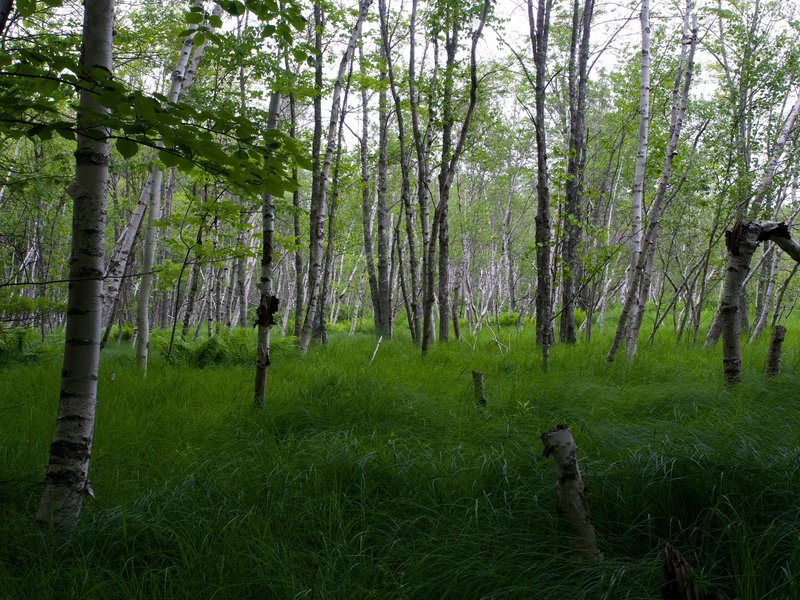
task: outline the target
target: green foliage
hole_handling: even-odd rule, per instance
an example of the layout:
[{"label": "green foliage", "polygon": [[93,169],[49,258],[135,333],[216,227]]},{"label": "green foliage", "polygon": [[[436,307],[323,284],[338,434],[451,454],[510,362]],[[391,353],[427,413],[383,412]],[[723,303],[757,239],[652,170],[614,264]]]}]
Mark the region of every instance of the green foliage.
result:
[{"label": "green foliage", "polygon": [[[62,110],[67,103],[74,103],[78,92],[90,91],[109,112],[104,114],[81,113],[82,127],[101,126],[110,129],[118,152],[126,159],[133,158],[141,146],[159,148],[158,157],[166,167],[174,167],[187,172],[196,167],[225,180],[241,191],[258,194],[266,192],[277,196],[296,188],[288,171],[293,166],[310,167],[305,152],[296,141],[278,131],[266,131],[266,115],[253,113],[245,117],[227,106],[201,107],[189,102],[170,102],[160,93],[148,94],[97,68],[84,73],[78,64],[78,53],[74,38],[68,43],[47,32],[42,37],[48,42],[34,47],[18,46],[0,49],[0,135],[15,139],[22,137],[49,140],[55,134],[74,141],[77,127],[73,119],[65,116]],[[281,45],[288,46],[293,43],[293,30],[305,26],[296,4],[289,4],[280,11],[277,3],[250,2],[250,8],[263,20],[277,19],[275,34]],[[195,45],[207,39],[218,43],[223,41],[205,24],[196,28]],[[187,23],[199,25],[212,17],[192,8],[186,15]],[[238,15],[240,2],[228,2],[224,8]],[[104,135],[90,129],[87,135]]]},{"label": "green foliage", "polygon": [[[346,598],[622,598],[649,600],[659,595],[663,543],[673,541],[696,569],[702,582],[732,599],[799,598],[796,494],[800,461],[794,415],[798,357],[793,350],[785,357],[785,374],[767,381],[759,373],[765,344],[746,349],[745,385],[727,392],[718,381],[719,352],[691,352],[659,338],[656,350],[642,349],[634,364],[605,362],[609,331],[590,345],[554,346],[550,374],[540,372],[529,331],[505,354],[484,337],[475,352],[470,344],[435,346],[423,361],[405,339],[384,340],[373,364],[374,336],[332,336],[329,349],[312,348],[306,358],[290,352],[274,356],[265,411],[251,409],[252,365],[200,369],[153,362],[145,379],[136,371],[130,351],[106,349],[99,384],[99,408],[91,476],[98,500],[87,502],[75,538],[66,546],[32,523],[58,392],[58,365],[14,367],[0,372],[0,389],[16,391],[0,400],[7,433],[1,442],[6,468],[0,496],[0,583],[8,597],[62,598],[317,597]],[[562,421],[572,426],[605,561],[600,566],[575,563],[556,511],[556,481],[552,461],[540,458],[539,433]],[[227,332],[191,347],[211,357],[253,332]],[[475,411],[469,370],[485,372],[488,410]]]},{"label": "green foliage", "polygon": [[502,327],[516,326],[519,320],[519,313],[514,311],[507,311],[499,314],[498,324]]},{"label": "green foliage", "polygon": [[2,298],[3,303],[2,310],[4,314],[12,316],[17,315],[19,316],[33,313],[44,315],[66,312],[66,303],[62,301],[56,301],[46,297],[31,298],[19,295],[10,295]]},{"label": "green foliage", "polygon": [[53,346],[41,343],[40,333],[33,328],[23,327],[4,328],[0,325],[0,366],[6,366],[13,363],[23,363],[27,364],[36,363],[52,358],[57,352]]},{"label": "green foliage", "polygon": [[[219,334],[195,341],[182,340],[178,335],[174,341],[170,361],[173,366],[203,368],[211,366],[235,365],[242,366],[254,366],[256,361],[255,330],[222,328]],[[270,354],[280,360],[288,353],[292,352],[296,342],[296,338],[289,336],[277,338],[272,336],[270,347]],[[166,357],[169,351],[170,330],[153,331],[150,342],[153,347]]]}]

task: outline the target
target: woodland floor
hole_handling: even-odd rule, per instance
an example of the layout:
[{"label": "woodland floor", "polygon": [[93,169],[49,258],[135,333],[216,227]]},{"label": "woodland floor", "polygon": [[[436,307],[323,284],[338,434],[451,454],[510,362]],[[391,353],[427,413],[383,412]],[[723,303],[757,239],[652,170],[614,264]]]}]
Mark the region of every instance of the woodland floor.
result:
[{"label": "woodland floor", "polygon": [[[722,386],[720,350],[691,350],[662,335],[632,362],[605,363],[609,332],[588,344],[554,346],[551,371],[544,375],[529,332],[518,338],[511,327],[497,331],[506,351],[487,336],[435,347],[424,360],[405,338],[383,342],[372,365],[373,335],[333,333],[328,349],[314,348],[304,358],[280,340],[275,344],[265,411],[251,408],[253,331],[232,332],[217,341],[179,347],[176,364],[166,365],[157,351],[146,380],[140,377],[126,344],[104,349],[91,480],[97,499],[87,500],[76,535],[67,542],[33,524],[57,404],[60,365],[58,351],[42,349],[25,364],[4,364],[0,377],[0,598],[62,599],[71,598],[421,598],[650,599],[659,597],[664,542],[672,542],[695,568],[702,583],[733,600],[800,598],[800,350],[790,323],[782,374],[769,380],[762,375],[766,340],[745,349],[743,384],[728,392]],[[575,563],[555,510],[556,482],[552,461],[541,457],[540,433],[559,423],[571,425],[605,561],[598,565]],[[488,409],[475,408],[470,370],[485,372]]]}]

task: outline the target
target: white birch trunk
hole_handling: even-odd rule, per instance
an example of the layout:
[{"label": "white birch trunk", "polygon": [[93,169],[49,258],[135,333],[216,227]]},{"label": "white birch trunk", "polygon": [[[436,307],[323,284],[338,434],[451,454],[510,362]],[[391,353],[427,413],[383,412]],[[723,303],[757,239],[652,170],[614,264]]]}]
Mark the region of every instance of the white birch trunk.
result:
[{"label": "white birch trunk", "polygon": [[627,325],[627,353],[629,360],[635,356],[637,349],[638,337],[650,288],[654,256],[660,225],[661,214],[663,210],[673,161],[676,154],[688,101],[694,65],[694,58],[697,41],[697,16],[693,18],[691,31],[689,25],[692,0],[688,0],[684,18],[683,45],[673,92],[668,143],[656,194],[649,211],[647,228],[643,246],[636,264],[633,281],[635,285],[628,293],[628,298],[633,304],[627,312],[623,309],[620,319],[621,324]]},{"label": "white birch trunk", "polygon": [[[142,274],[137,301],[137,319],[139,335],[136,346],[136,364],[145,374],[147,369],[150,325],[149,320],[149,304],[154,278],[153,271],[158,232],[153,223],[161,218],[161,201],[162,171],[157,167],[152,170],[150,196],[145,243],[143,255]],[[177,102],[182,91],[193,81],[197,66],[204,50],[205,43],[200,44],[194,51],[194,58],[192,59],[194,44],[194,30],[197,26],[189,26],[191,32],[185,38],[173,73],[167,98],[170,103]],[[192,5],[202,7],[202,0],[196,0]],[[156,147],[164,147],[159,142]]]},{"label": "white birch trunk", "polygon": [[[69,528],[79,517],[83,495],[92,492],[87,478],[92,445],[99,364],[103,290],[105,226],[105,200],[108,182],[108,130],[102,127],[85,125],[86,114],[106,114],[108,109],[98,104],[91,92],[84,90],[80,95],[75,178],[66,190],[74,201],[72,246],[70,262],[70,279],[65,346],[59,409],[45,481],[45,487],[36,518],[42,524],[52,523],[58,528]],[[91,78],[90,71],[103,70],[111,76],[114,10],[114,0],[85,0],[81,68],[85,79]],[[86,135],[90,131],[100,139]]]},{"label": "white birch trunk", "polygon": [[[637,151],[634,180],[632,191],[632,208],[630,258],[628,269],[626,273],[625,304],[630,304],[637,293],[636,268],[641,253],[643,236],[642,223],[642,205],[646,162],[648,147],[650,72],[650,39],[649,0],[643,0],[640,15],[642,45],[641,56],[640,87],[639,119]],[[612,363],[626,331],[628,320],[623,308],[607,359]]]},{"label": "white birch trunk", "polygon": [[361,27],[372,0],[362,0],[359,7],[359,13],[347,47],[341,60],[333,91],[332,106],[329,124],[326,152],[320,175],[318,204],[316,216],[317,222],[312,222],[312,242],[310,250],[308,296],[304,323],[298,343],[301,352],[305,353],[310,343],[317,311],[321,286],[321,275],[323,255],[323,234],[324,220],[327,213],[327,185],[337,140],[337,126],[341,104],[341,95],[346,69],[352,58],[361,31]]},{"label": "white birch trunk", "polygon": [[116,304],[122,282],[136,238],[140,230],[150,197],[153,175],[151,171],[143,188],[136,206],[122,234],[116,242],[114,249],[105,274],[105,290],[103,304],[103,326],[108,325],[113,313],[113,309]]},{"label": "white birch trunk", "polygon": [[[257,314],[258,336],[257,340],[256,373],[254,392],[254,407],[261,409],[265,406],[268,372],[268,368],[270,364],[270,330],[277,305],[273,298],[273,237],[275,226],[275,206],[273,197],[265,192],[262,199],[262,225],[263,229],[261,263],[260,288],[260,299]],[[277,128],[277,117],[280,99],[279,93],[273,92],[270,101],[268,117],[267,130],[273,130]]]}]

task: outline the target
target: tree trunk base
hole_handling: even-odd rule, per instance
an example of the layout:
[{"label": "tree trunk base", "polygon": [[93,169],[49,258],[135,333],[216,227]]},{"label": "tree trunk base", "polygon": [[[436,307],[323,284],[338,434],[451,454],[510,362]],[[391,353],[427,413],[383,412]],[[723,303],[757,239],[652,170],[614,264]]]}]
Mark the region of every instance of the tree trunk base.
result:
[{"label": "tree trunk base", "polygon": [[594,562],[603,561],[603,555],[598,549],[595,530],[591,521],[590,509],[586,495],[586,490],[580,474],[576,456],[577,446],[567,425],[560,425],[555,429],[541,434],[545,457],[554,456],[559,486],[558,508],[561,516],[566,522],[575,540],[576,551],[583,560]]},{"label": "tree trunk base", "polygon": [[782,344],[784,340],[786,331],[785,327],[781,326],[775,326],[772,335],[768,351],[765,370],[765,375],[770,376],[777,375],[780,371]]}]

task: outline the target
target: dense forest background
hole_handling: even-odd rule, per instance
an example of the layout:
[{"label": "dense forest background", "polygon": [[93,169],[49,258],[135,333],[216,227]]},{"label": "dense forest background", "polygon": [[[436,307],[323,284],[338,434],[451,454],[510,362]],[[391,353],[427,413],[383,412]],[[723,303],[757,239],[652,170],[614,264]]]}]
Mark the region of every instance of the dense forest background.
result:
[{"label": "dense forest background", "polygon": [[[639,247],[647,251],[637,302],[653,310],[642,334],[670,326],[678,338],[697,345],[716,307],[725,264],[722,235],[738,217],[793,221],[796,174],[793,131],[778,144],[796,98],[797,58],[794,5],[761,1],[697,6],[658,2],[649,18],[649,84],[647,147],[641,147],[641,71],[640,6],[546,5],[548,22],[532,25],[550,36],[543,58],[544,96],[537,100],[537,70],[524,6],[482,6],[456,3],[362,7],[312,6],[225,6],[237,16],[202,4],[158,3],[119,4],[114,23],[114,87],[107,100],[115,111],[106,214],[104,325],[116,325],[116,335],[141,337],[142,301],[148,302],[148,328],[177,326],[177,339],[252,324],[258,300],[262,235],[261,200],[231,155],[254,140],[233,127],[238,117],[266,130],[271,94],[279,95],[275,127],[299,140],[300,146],[273,157],[275,209],[272,287],[283,308],[276,323],[283,334],[298,335],[304,348],[329,327],[347,329],[360,317],[374,318],[379,333],[409,334],[423,346],[503,320],[548,316],[559,341],[572,342],[605,326],[608,309],[624,303]],[[65,188],[71,179],[75,129],[70,119],[75,89],[68,80],[80,48],[80,6],[22,6],[3,27],[4,68],[2,218],[3,317],[5,324],[37,327],[44,338],[63,322],[72,212]],[[765,244],[746,286],[745,328],[758,338],[766,325],[781,322],[796,304],[792,262]],[[693,46],[692,80],[682,104],[689,45]],[[538,142],[544,142],[544,163],[537,165]],[[483,18],[487,34],[472,40]],[[647,230],[649,217],[657,226],[653,237]],[[549,230],[535,232],[544,217]],[[676,133],[675,108],[683,122]]]},{"label": "dense forest background", "polygon": [[[85,597],[231,594],[247,580],[261,593],[290,596],[491,597],[653,597],[664,542],[678,544],[698,569],[677,598],[718,588],[731,598],[798,597],[797,436],[791,425],[798,356],[790,347],[781,378],[764,379],[780,372],[781,342],[795,328],[800,248],[791,235],[798,208],[797,116],[800,111],[799,23],[796,3],[756,0],[599,2],[430,0],[146,2],[0,0],[0,382],[13,431],[3,449],[9,460],[0,506],[7,518],[3,536],[21,552],[0,555],[11,591],[38,577],[37,597]],[[578,473],[570,429],[551,429],[565,421],[589,455],[593,519],[579,472],[575,493],[587,510],[568,516],[563,473]],[[529,468],[531,440],[541,437],[561,479],[560,520],[538,497],[555,486],[551,465]],[[221,565],[228,554],[242,561],[229,588]],[[271,578],[254,578],[249,560],[255,557]],[[228,538],[224,521],[239,524],[242,539]],[[96,488],[106,497],[80,515]],[[44,492],[38,483],[51,439]],[[138,536],[152,552],[147,557],[133,547]],[[104,415],[96,411],[98,399],[115,407]],[[60,398],[54,435],[51,404]],[[547,435],[570,439],[550,448]]]}]

